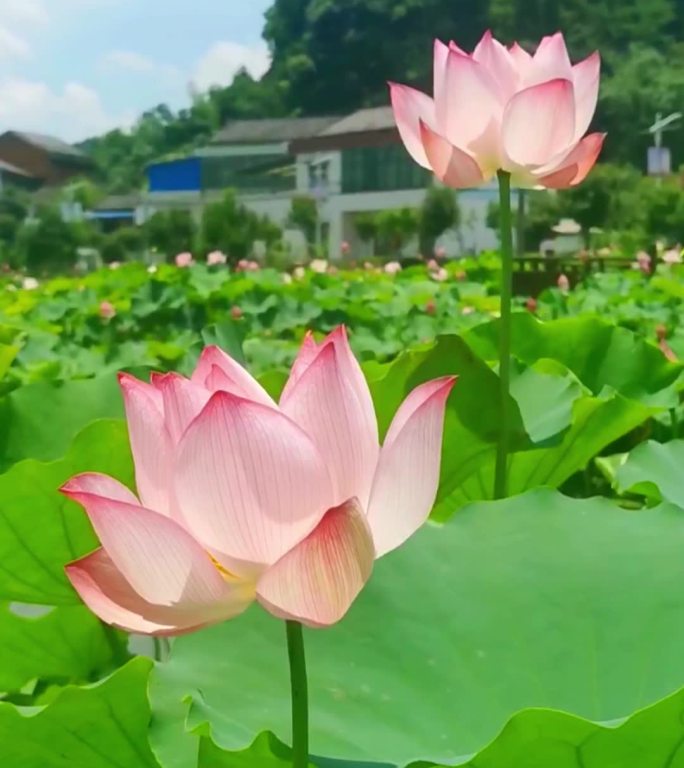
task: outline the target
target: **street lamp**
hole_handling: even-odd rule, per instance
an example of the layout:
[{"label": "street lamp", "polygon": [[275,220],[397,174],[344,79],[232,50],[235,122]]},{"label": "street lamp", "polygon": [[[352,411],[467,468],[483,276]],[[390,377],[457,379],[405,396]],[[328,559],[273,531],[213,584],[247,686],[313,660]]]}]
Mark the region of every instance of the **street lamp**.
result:
[{"label": "street lamp", "polygon": [[679,111],[664,117],[657,112],[655,122],[648,128],[647,132],[653,136],[654,145],[648,149],[647,166],[648,175],[661,176],[667,176],[671,171],[671,154],[669,148],[663,146],[663,133],[667,130],[671,130],[682,119],[683,115]]}]

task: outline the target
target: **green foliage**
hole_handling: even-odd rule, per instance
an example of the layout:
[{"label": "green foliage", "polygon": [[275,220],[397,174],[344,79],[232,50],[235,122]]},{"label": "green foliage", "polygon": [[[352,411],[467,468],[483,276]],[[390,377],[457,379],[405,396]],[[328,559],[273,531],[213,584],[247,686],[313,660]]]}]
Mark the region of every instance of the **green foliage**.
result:
[{"label": "green foliage", "polygon": [[[104,237],[100,250],[101,256],[105,263],[122,262],[131,257],[142,253],[146,247],[147,235],[145,228],[132,226],[118,228]],[[150,224],[148,228],[161,230],[163,223],[158,220],[154,224]],[[156,238],[164,237],[161,231],[156,231]],[[170,227],[170,221],[165,223]]]},{"label": "green foliage", "polygon": [[309,243],[313,243],[315,239],[315,234],[318,217],[317,205],[315,199],[307,196],[294,196],[291,202],[291,208],[288,220],[289,225],[300,229],[305,235]]},{"label": "green foliage", "polygon": [[234,192],[228,190],[220,202],[207,204],[203,209],[200,237],[203,251],[220,250],[227,254],[232,264],[250,255],[253,243],[260,240],[270,244],[276,241],[280,234],[278,227],[265,217],[257,215],[238,202]]},{"label": "green foliage", "polygon": [[420,211],[419,227],[420,249],[422,254],[433,255],[436,239],[447,230],[456,227],[460,222],[460,213],[455,192],[447,187],[432,186],[428,189]]},{"label": "green foliage", "polygon": [[195,242],[196,228],[195,223],[190,212],[178,209],[173,209],[166,211],[156,211],[144,225],[145,235],[150,247],[155,249],[166,255],[171,261],[177,253],[185,251],[192,251]]},{"label": "green foliage", "polygon": [[64,222],[58,209],[47,208],[40,211],[36,219],[26,221],[17,232],[16,241],[17,261],[33,273],[57,273],[70,271],[76,260],[76,250],[79,244],[78,228],[72,224]]}]

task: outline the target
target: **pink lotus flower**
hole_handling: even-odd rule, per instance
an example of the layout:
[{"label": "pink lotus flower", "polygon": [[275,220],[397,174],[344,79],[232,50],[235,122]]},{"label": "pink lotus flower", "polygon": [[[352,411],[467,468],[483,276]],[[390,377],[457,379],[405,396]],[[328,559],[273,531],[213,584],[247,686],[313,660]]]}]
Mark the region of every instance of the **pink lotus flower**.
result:
[{"label": "pink lotus flower", "polygon": [[447,252],[445,247],[443,246],[437,246],[434,250],[434,254],[436,259],[442,259],[446,258]]},{"label": "pink lotus flower", "polygon": [[67,566],[67,575],[87,606],[104,621],[132,632],[157,635],[181,634],[233,617],[255,600],[277,617],[295,619],[311,626],[328,626],[342,618],[371,575],[374,560],[401,545],[426,521],[437,493],[445,406],[455,379],[449,376],[417,386],[399,407],[381,448],[373,403],[365,378],[349,347],[343,327],[318,344],[307,334],[278,405],[248,372],[215,346],[205,349],[190,380],[177,374],[153,375],[150,385],[124,373],[120,376],[136,473],[137,495],[110,477],[89,472],[70,479],[61,491],[84,507],[102,544],[95,552]]},{"label": "pink lotus flower", "polygon": [[682,263],[682,253],[681,248],[672,248],[663,252],[662,257],[663,262],[670,265]]},{"label": "pink lotus flower", "polygon": [[210,266],[214,266],[223,265],[227,263],[227,256],[222,251],[216,250],[211,252],[207,256],[207,264]]},{"label": "pink lotus flower", "polygon": [[386,263],[384,267],[384,272],[389,275],[395,275],[402,271],[402,265],[397,261],[391,261]]},{"label": "pink lotus flower", "polygon": [[427,263],[427,269],[431,271],[435,271],[441,268],[438,262],[434,259],[430,259]]},{"label": "pink lotus flower", "polygon": [[236,305],[231,308],[230,313],[232,319],[237,320],[241,319],[243,316],[243,312],[239,306]]},{"label": "pink lotus flower", "polygon": [[636,260],[633,265],[633,268],[641,271],[645,274],[650,274],[651,270],[651,264],[652,260],[650,255],[644,251],[639,251],[636,256]]},{"label": "pink lotus flower", "polygon": [[116,316],[117,313],[115,308],[111,302],[105,300],[100,303],[99,312],[101,318],[106,319],[111,319]]},{"label": "pink lotus flower", "polygon": [[449,276],[447,270],[444,268],[440,268],[432,273],[431,271],[430,277],[434,280],[440,282],[445,282]]},{"label": "pink lotus flower", "polygon": [[185,268],[189,267],[194,264],[194,258],[190,252],[184,252],[176,255],[174,260],[177,267],[181,268]]},{"label": "pink lotus flower", "polygon": [[595,164],[603,144],[605,134],[595,133],[585,136],[595,112],[599,85],[600,58],[597,52],[575,66],[571,65],[562,33],[543,38],[533,57],[518,45],[506,48],[487,31],[471,55],[452,42],[448,47],[436,40],[434,52],[434,99],[407,86],[390,83],[392,105],[397,125],[406,148],[418,164],[432,171],[443,183],[456,188],[475,187],[487,182],[500,170],[511,172],[513,185],[524,187],[566,188],[580,183]]},{"label": "pink lotus flower", "polygon": [[557,280],[557,285],[561,292],[568,293],[570,289],[570,282],[568,278],[565,274],[560,274]]},{"label": "pink lotus flower", "polygon": [[310,262],[309,267],[314,273],[321,274],[325,274],[328,269],[328,264],[327,260],[323,259],[314,259]]},{"label": "pink lotus flower", "polygon": [[350,243],[346,240],[341,242],[340,248],[342,255],[346,255],[350,252],[351,248]]},{"label": "pink lotus flower", "polygon": [[242,259],[238,261],[236,271],[259,271],[260,267],[259,263],[255,261],[246,259]]}]

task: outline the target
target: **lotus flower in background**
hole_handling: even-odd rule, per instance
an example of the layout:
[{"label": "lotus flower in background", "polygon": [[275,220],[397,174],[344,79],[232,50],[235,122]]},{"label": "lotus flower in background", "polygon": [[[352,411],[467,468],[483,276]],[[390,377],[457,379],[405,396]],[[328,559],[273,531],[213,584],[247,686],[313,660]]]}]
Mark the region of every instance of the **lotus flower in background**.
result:
[{"label": "lotus flower in background", "polygon": [[328,261],[324,259],[314,259],[309,263],[309,267],[314,273],[321,274],[325,274],[328,270]]},{"label": "lotus flower in background", "polygon": [[25,277],[22,281],[22,288],[25,290],[34,290],[39,287],[39,283],[37,279],[29,276],[30,277]]},{"label": "lotus flower in background", "polygon": [[634,261],[632,265],[633,269],[641,271],[645,274],[650,274],[651,270],[651,266],[652,260],[651,256],[645,251],[639,251],[636,256],[635,263]]},{"label": "lotus flower in background", "polygon": [[293,367],[278,405],[242,367],[215,346],[205,349],[190,380],[174,373],[153,376],[149,385],[127,374],[120,374],[136,475],[137,495],[110,477],[92,473],[73,477],[61,491],[84,507],[101,542],[101,549],[67,566],[68,577],[86,604],[104,621],[132,632],[159,635],[182,634],[237,615],[256,599],[273,615],[323,627],[340,620],[371,575],[374,560],[402,544],[426,521],[437,493],[445,406],[455,378],[448,377],[421,384],[403,400],[381,446],[370,391],[341,327],[319,344],[308,334]]},{"label": "lotus flower in background", "polygon": [[433,98],[407,86],[390,83],[392,105],[397,125],[406,148],[418,164],[432,171],[446,185],[456,188],[475,187],[487,182],[500,170],[511,173],[513,185],[523,187],[565,188],[581,183],[596,162],[605,138],[605,134],[595,133],[585,136],[595,112],[599,87],[600,57],[596,52],[573,67],[561,32],[543,39],[532,56],[516,43],[508,49],[487,32],[470,55],[451,42],[448,47],[439,41],[435,41]]},{"label": "lotus flower in background", "polygon": [[671,265],[682,263],[682,251],[681,246],[666,250],[662,254],[662,259],[664,263]]},{"label": "lotus flower in background", "polygon": [[101,318],[109,320],[116,316],[117,312],[114,306],[111,302],[105,300],[100,303],[99,309],[99,313]]},{"label": "lotus flower in background", "polygon": [[194,264],[194,260],[193,255],[189,252],[183,252],[178,254],[177,254],[174,260],[177,267],[181,268],[185,268],[189,267]]},{"label": "lotus flower in background", "polygon": [[402,271],[402,267],[399,261],[389,261],[384,266],[384,272],[389,275],[395,275]]},{"label": "lotus flower in background", "polygon": [[227,263],[227,258],[226,254],[218,250],[210,252],[207,256],[207,264],[210,266],[214,266],[223,265]]},{"label": "lotus flower in background", "polygon": [[562,293],[568,293],[570,290],[570,283],[569,278],[563,273],[559,275],[557,281],[557,285],[559,289]]}]

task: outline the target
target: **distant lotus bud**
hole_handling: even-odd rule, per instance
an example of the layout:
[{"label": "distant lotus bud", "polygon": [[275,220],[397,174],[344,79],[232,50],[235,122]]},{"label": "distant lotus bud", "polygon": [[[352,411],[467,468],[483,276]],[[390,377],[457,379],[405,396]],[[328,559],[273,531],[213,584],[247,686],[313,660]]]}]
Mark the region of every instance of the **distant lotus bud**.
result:
[{"label": "distant lotus bud", "polygon": [[431,278],[439,282],[443,282],[447,280],[449,276],[447,270],[443,268],[441,268],[431,274]]},{"label": "distant lotus bud", "polygon": [[345,240],[341,242],[340,248],[342,255],[346,255],[350,252],[351,248],[349,242]]},{"label": "distant lotus bud", "polygon": [[538,304],[537,300],[533,297],[529,297],[524,305],[529,312],[533,313],[537,312]]},{"label": "distant lotus bud", "polygon": [[175,263],[177,267],[182,268],[186,268],[191,266],[194,262],[193,255],[189,252],[183,252],[176,255],[175,259]]},{"label": "distant lotus bud", "polygon": [[425,305],[425,312],[429,315],[433,316],[436,314],[437,308],[436,304],[434,299],[429,299]]},{"label": "distant lotus bud", "polygon": [[318,274],[325,274],[328,268],[328,264],[327,260],[323,259],[315,259],[310,262],[309,267],[312,271]]},{"label": "distant lotus bud", "polygon": [[222,251],[216,250],[209,253],[207,257],[207,265],[212,266],[222,265],[227,263],[227,256]]},{"label": "distant lotus bud", "polygon": [[463,316],[467,316],[472,314],[475,312],[475,308],[471,306],[466,305],[461,309],[461,313]]},{"label": "distant lotus bud", "polygon": [[682,256],[681,249],[675,248],[671,249],[665,250],[662,254],[662,258],[663,262],[670,265],[682,263]]},{"label": "distant lotus bud", "polygon": [[231,318],[235,320],[240,320],[243,316],[243,312],[239,306],[233,306],[230,311]]},{"label": "distant lotus bud", "polygon": [[113,261],[108,264],[108,268],[111,270],[116,270],[120,268],[121,264],[121,262],[117,261]]},{"label": "distant lotus bud", "polygon": [[115,308],[111,302],[105,300],[100,303],[99,312],[101,318],[109,320],[116,316],[117,313]]},{"label": "distant lotus bud", "polygon": [[39,284],[38,280],[33,277],[25,277],[22,282],[22,288],[25,290],[34,290],[38,288]]},{"label": "distant lotus bud", "polygon": [[565,274],[560,274],[557,280],[557,285],[560,290],[564,293],[568,293],[570,289],[570,282],[568,278]]},{"label": "distant lotus bud", "polygon": [[402,271],[402,265],[397,261],[391,261],[384,265],[384,272],[389,275],[394,275],[401,271]]},{"label": "distant lotus bud", "polygon": [[444,246],[436,246],[434,250],[434,254],[436,259],[443,259],[445,258],[447,254],[446,249]]},{"label": "distant lotus bud", "polygon": [[467,280],[467,275],[466,271],[462,270],[460,270],[455,273],[455,278],[456,280],[461,282]]}]

